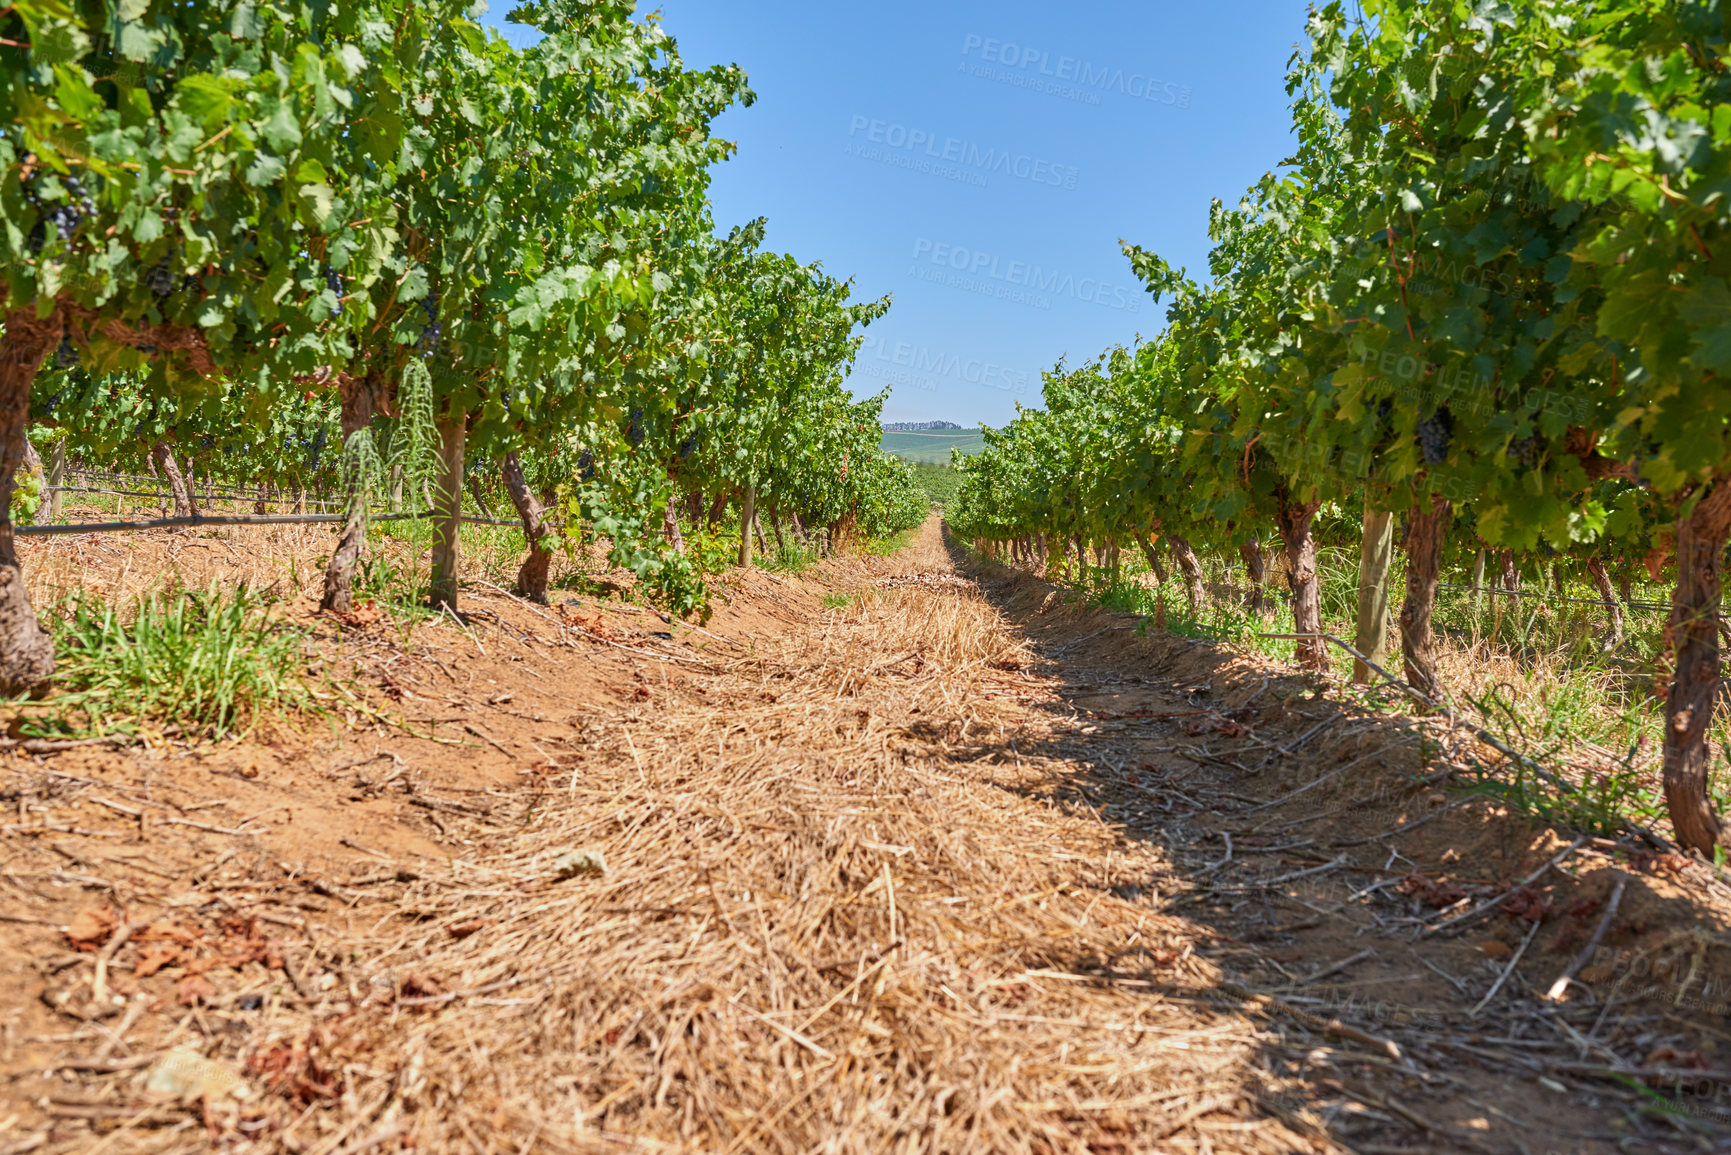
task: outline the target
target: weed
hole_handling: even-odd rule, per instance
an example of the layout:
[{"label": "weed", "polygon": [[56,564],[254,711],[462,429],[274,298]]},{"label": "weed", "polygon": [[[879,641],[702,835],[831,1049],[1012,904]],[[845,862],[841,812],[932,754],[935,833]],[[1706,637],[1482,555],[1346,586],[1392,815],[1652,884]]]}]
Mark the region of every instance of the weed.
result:
[{"label": "weed", "polygon": [[870,539],[859,542],[856,548],[860,553],[873,556],[890,557],[908,548],[912,542],[915,529],[905,529],[887,537]]},{"label": "weed", "polygon": [[266,711],[311,707],[310,696],[298,672],[306,633],[271,617],[259,596],[245,586],[227,594],[214,584],[204,593],[172,588],[142,599],[129,623],[98,598],[77,590],[49,611],[55,617],[59,691],[24,724],[25,734],[54,737],[134,733],[142,722],[177,725],[182,734],[215,740],[251,729]]},{"label": "weed", "polygon": [[[1500,766],[1479,785],[1519,811],[1593,830],[1613,830],[1620,820],[1659,822],[1665,813],[1657,754],[1662,736],[1655,683],[1661,681],[1665,609],[1669,593],[1657,585],[1637,582],[1625,607],[1626,633],[1615,646],[1608,645],[1609,615],[1590,589],[1558,589],[1548,574],[1528,575],[1527,597],[1473,592],[1471,572],[1445,574],[1433,619],[1443,685],[1457,702],[1474,705],[1489,729],[1578,787],[1566,792],[1525,768]],[[1097,569],[1078,583],[1072,561],[1054,565],[1051,580],[1076,584],[1090,603],[1155,618],[1157,601],[1163,601],[1167,634],[1221,641],[1274,661],[1292,662],[1295,643],[1258,636],[1292,631],[1292,619],[1281,557],[1274,555],[1264,588],[1272,610],[1260,616],[1243,609],[1248,588],[1219,557],[1206,559],[1211,579],[1202,611],[1193,615],[1178,582],[1155,586],[1142,560],[1125,555],[1116,582]],[[1323,631],[1350,639],[1355,632],[1358,586],[1358,549],[1326,543],[1317,550]],[[1718,808],[1731,802],[1731,714],[1720,713],[1713,729],[1724,764],[1710,779],[1709,789]],[[1337,684],[1335,692],[1353,695],[1364,708],[1399,711],[1411,705],[1375,687],[1361,691]],[[1404,560],[1398,557],[1389,578],[1391,614],[1398,611],[1405,587]],[[1399,672],[1399,630],[1391,620],[1387,634],[1393,654],[1388,669]],[[1336,674],[1350,660],[1336,650]]]}]

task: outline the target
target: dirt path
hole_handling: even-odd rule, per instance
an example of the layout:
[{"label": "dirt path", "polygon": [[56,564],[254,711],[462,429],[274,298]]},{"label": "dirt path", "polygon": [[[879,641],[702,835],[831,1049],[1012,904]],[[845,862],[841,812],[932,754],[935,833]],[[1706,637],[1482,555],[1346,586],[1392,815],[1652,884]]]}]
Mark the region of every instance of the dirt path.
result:
[{"label": "dirt path", "polygon": [[[275,1150],[351,1155],[366,1151],[1510,1151],[1706,1151],[1726,1071],[1724,889],[1701,870],[1591,840],[1519,891],[1510,888],[1571,844],[1458,789],[1475,749],[1456,733],[1343,705],[1295,674],[1183,639],[1138,637],[1132,619],[1065,606],[1062,591],[1004,569],[959,567],[934,522],[896,558],[830,565],[808,579],[735,575],[718,618],[699,634],[617,603],[552,616],[498,597],[404,647],[388,630],[331,632],[323,646],[368,688],[342,731],[229,750],[22,757],[10,768],[0,933],[0,1151]],[[1623,893],[1599,955],[1558,1005],[1539,999],[1597,928],[1616,877]],[[219,1065],[181,1064],[178,1090],[212,1092],[193,1110],[163,1095],[175,1047]]]}]

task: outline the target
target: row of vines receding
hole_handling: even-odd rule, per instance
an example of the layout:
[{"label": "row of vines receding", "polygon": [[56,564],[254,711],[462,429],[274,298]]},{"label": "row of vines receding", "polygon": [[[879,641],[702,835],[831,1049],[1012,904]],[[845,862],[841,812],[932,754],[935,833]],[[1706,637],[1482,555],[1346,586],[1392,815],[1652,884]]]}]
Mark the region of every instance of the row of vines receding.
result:
[{"label": "row of vines receding", "polygon": [[[383,0],[367,4],[25,0],[0,8],[0,694],[40,692],[52,683],[55,651],[26,597],[10,517],[41,505],[43,469],[63,485],[68,466],[164,480],[183,514],[204,486],[256,495],[260,514],[311,488],[346,512],[324,582],[324,607],[347,613],[375,510],[427,513],[435,524],[428,589],[433,604],[457,605],[462,494],[481,471],[506,492],[528,539],[519,592],[545,600],[549,557],[597,543],[649,593],[680,614],[706,611],[705,560],[689,553],[679,527],[736,508],[742,526],[828,530],[825,540],[894,533],[927,512],[908,468],[880,451],[881,395],[857,402],[842,383],[867,326],[890,301],[851,301],[852,285],[764,246],[764,221],[719,231],[706,196],[711,170],[734,150],[710,131],[717,115],[754,98],[738,67],[688,68],[655,18],[633,19],[631,4],[548,0],[509,13],[543,35],[521,49],[481,25],[467,0]],[[744,530],[738,553],[748,563],[753,532]]]},{"label": "row of vines receding", "polygon": [[[1509,5],[1430,0],[1368,0],[1316,10],[1287,77],[1297,152],[1234,207],[1213,206],[1209,278],[1201,282],[1128,242],[1130,264],[1156,297],[1171,296],[1164,334],[1046,374],[1045,406],[991,432],[947,512],[952,526],[987,549],[1028,559],[1079,542],[1137,546],[1157,570],[1164,544],[1193,596],[1201,592],[1196,549],[1243,554],[1260,574],[1266,541],[1284,550],[1295,634],[1323,633],[1315,525],[1345,514],[1363,533],[1361,584],[1372,604],[1389,571],[1392,522],[1403,526],[1405,598],[1396,598],[1405,681],[1429,697],[1444,696],[1433,621],[1441,576],[1489,553],[1515,570],[1529,560],[1589,582],[1613,608],[1612,584],[1648,577],[1673,589],[1661,679],[1664,797],[1679,842],[1708,855],[1731,840],[1709,797],[1710,729],[1721,706],[1720,593],[1731,518],[1731,136],[1730,12],[1721,5],[1633,0]],[[1329,645],[1316,635],[1297,643],[1300,664],[1326,670]],[[1361,620],[1360,644],[1375,647],[1382,620]]]}]

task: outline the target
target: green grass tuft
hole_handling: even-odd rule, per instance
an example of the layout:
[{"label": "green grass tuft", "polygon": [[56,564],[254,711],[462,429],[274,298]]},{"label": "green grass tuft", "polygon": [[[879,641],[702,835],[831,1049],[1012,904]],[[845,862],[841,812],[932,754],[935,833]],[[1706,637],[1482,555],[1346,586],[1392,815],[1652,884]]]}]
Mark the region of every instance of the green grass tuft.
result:
[{"label": "green grass tuft", "polygon": [[145,598],[129,623],[98,598],[80,591],[54,607],[58,691],[23,727],[29,736],[76,737],[135,733],[141,724],[177,725],[181,734],[215,740],[250,730],[265,713],[313,705],[300,673],[306,632],[273,618],[260,598],[244,586],[229,594],[214,586],[205,592],[170,589]]}]

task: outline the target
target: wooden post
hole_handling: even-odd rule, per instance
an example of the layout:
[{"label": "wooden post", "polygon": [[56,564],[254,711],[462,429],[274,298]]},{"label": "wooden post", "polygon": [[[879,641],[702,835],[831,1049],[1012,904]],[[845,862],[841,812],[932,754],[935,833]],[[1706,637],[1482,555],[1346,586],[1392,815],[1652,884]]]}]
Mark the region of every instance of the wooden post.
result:
[{"label": "wooden post", "polygon": [[[1370,661],[1386,669],[1388,662],[1388,582],[1393,553],[1393,515],[1391,511],[1373,509],[1367,499],[1363,522],[1355,646]],[[1353,681],[1368,685],[1375,677],[1365,661],[1355,659]]]},{"label": "wooden post", "polygon": [[439,447],[438,476],[435,483],[434,504],[434,534],[430,604],[434,607],[447,606],[454,612],[457,608],[459,572],[459,539],[466,425],[462,414],[438,423]]},{"label": "wooden post", "polygon": [[55,444],[51,450],[47,475],[48,484],[52,487],[49,503],[48,520],[49,524],[58,524],[62,515],[64,493],[61,488],[66,484],[66,452],[68,436],[62,436]]}]

